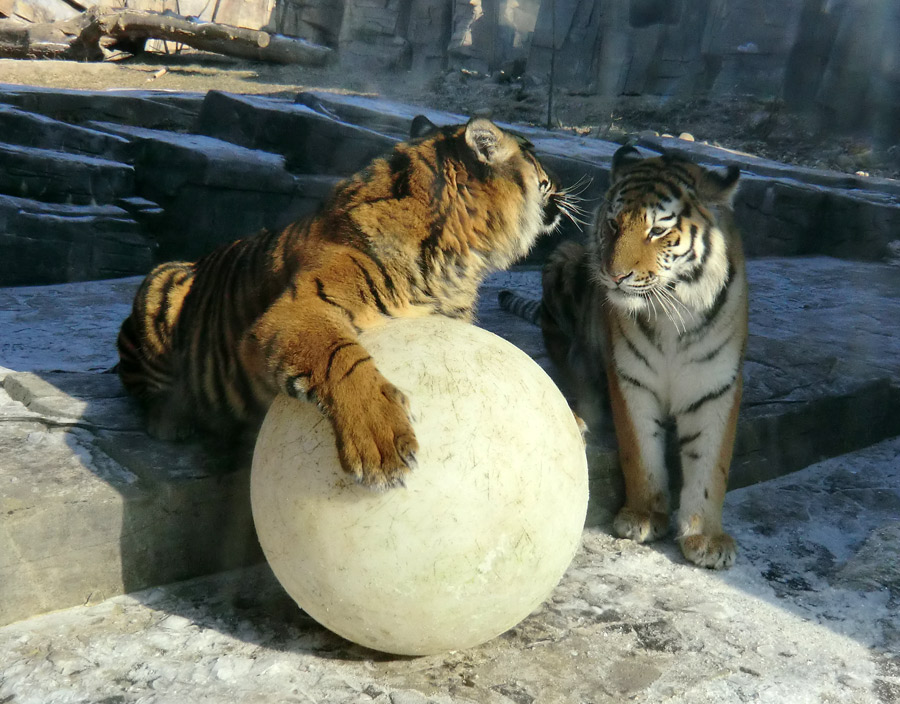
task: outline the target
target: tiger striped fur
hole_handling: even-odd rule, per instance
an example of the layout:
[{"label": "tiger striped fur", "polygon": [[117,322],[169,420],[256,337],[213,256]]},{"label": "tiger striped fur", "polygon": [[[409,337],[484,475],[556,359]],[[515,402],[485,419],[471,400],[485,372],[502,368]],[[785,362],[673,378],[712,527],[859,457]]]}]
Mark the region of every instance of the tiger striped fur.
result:
[{"label": "tiger striped fur", "polygon": [[[733,167],[724,175],[670,156],[643,159],[633,147],[622,147],[614,156],[609,191],[598,211],[586,247],[566,241],[549,257],[543,272],[543,296],[538,313],[548,351],[576,398],[576,411],[592,403],[591,395],[605,389],[615,427],[627,498],[613,525],[619,536],[642,542],[657,539],[669,531],[669,502],[665,444],[668,424],[674,420],[683,479],[677,523],[678,540],[686,558],[695,564],[717,569],[730,567],[736,556],[736,544],[722,528],[722,514],[742,389],[742,365],[747,335],[748,295],[741,241],[730,208],[740,172]],[[506,308],[513,302],[504,296]]]},{"label": "tiger striped fur", "polygon": [[407,399],[378,370],[356,336],[392,317],[440,314],[469,321],[482,277],[521,258],[539,235],[555,229],[566,209],[566,196],[542,168],[530,143],[482,118],[463,125],[440,128],[417,118],[413,138],[338,186],[316,217],[224,245],[196,263],[178,262],[159,265],[143,282],[118,337],[119,373],[124,386],[146,405],[149,432],[169,440],[186,436],[195,426],[227,436],[239,428],[257,425],[277,392],[314,401],[332,422],[342,467],[364,485],[377,489],[400,485],[414,463],[418,444],[409,420]]}]

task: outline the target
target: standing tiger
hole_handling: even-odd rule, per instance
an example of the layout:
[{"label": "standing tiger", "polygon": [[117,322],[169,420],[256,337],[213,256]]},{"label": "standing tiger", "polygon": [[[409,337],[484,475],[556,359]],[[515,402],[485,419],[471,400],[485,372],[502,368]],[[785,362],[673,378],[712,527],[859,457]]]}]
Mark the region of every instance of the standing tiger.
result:
[{"label": "standing tiger", "polygon": [[554,230],[566,209],[566,198],[538,162],[532,144],[484,119],[473,119],[465,125],[438,128],[419,117],[413,123],[413,138],[337,186],[320,212],[310,219],[293,223],[280,233],[266,232],[224,245],[196,263],[178,262],[159,265],[144,280],[118,336],[119,374],[124,386],[146,405],[149,432],[165,440],[185,436],[195,426],[227,436],[239,428],[258,424],[277,392],[313,401],[332,422],[341,466],[362,484],[377,490],[399,485],[414,464],[418,444],[409,420],[407,398],[379,372],[357,335],[391,317],[439,314],[467,321],[472,318],[478,286],[488,272],[506,267],[526,253],[539,235]]},{"label": "standing tiger", "polygon": [[[674,420],[683,479],[677,523],[678,539],[685,558],[698,565],[717,569],[730,567],[736,555],[735,541],[723,531],[721,518],[742,390],[742,365],[747,336],[748,299],[742,245],[730,210],[740,171],[732,166],[724,176],[676,157],[642,158],[634,147],[620,147],[613,159],[609,188],[585,247],[572,242],[563,243],[549,258],[543,273],[543,297],[537,312],[548,351],[570,388],[584,401],[606,387],[625,481],[626,501],[613,522],[617,535],[644,543],[662,537],[669,529],[668,475],[666,468],[666,428]],[[501,305],[509,310],[516,305],[515,294],[501,293]]]}]

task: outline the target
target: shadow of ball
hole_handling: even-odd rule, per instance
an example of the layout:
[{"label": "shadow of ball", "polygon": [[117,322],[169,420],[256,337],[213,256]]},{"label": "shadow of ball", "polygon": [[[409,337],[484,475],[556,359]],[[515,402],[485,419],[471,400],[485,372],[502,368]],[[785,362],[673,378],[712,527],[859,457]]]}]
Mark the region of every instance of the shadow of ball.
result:
[{"label": "shadow of ball", "polygon": [[419,446],[418,467],[407,476],[406,487],[377,493],[357,485],[339,466],[331,424],[310,404],[278,396],[264,422],[255,449],[251,477],[252,508],[259,540],[275,575],[292,598],[316,621],[352,642],[390,653],[406,655],[432,654],[479,645],[513,627],[539,606],[560,580],[579,545],[588,499],[587,463],[579,430],[563,396],[542,369],[520,349],[487,331],[446,318],[436,317],[395,321],[361,336],[383,374],[409,396]]}]

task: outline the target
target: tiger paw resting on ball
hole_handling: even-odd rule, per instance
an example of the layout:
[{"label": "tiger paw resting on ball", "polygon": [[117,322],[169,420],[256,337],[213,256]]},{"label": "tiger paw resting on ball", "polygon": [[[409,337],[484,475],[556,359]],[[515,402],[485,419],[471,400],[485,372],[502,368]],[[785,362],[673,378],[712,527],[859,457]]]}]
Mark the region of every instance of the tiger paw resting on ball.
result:
[{"label": "tiger paw resting on ball", "polygon": [[358,333],[393,317],[440,314],[468,321],[472,317],[478,286],[486,274],[506,267],[525,254],[539,235],[554,230],[566,208],[566,198],[537,161],[531,143],[481,118],[464,125],[440,128],[416,118],[413,139],[338,185],[317,216],[292,224],[279,233],[266,231],[222,246],[196,263],[178,262],[159,265],[143,282],[118,337],[120,378],[127,389],[146,405],[149,432],[165,439],[183,438],[195,427],[227,437],[243,427],[257,427],[277,392],[314,401],[332,423],[342,467],[365,485],[380,489],[399,485],[414,464],[417,446],[404,394],[383,377],[358,339]]},{"label": "tiger paw resting on ball", "polygon": [[[723,175],[671,156],[643,159],[633,147],[622,147],[614,156],[609,188],[585,247],[566,241],[549,258],[543,273],[543,297],[535,316],[540,320],[547,349],[577,400],[589,401],[592,393],[607,390],[627,492],[625,505],[614,519],[617,535],[644,543],[664,536],[669,530],[668,476],[665,459],[666,428],[674,420],[683,479],[677,523],[679,544],[686,558],[695,564],[716,569],[730,567],[736,555],[735,541],[723,531],[721,518],[742,390],[742,363],[747,337],[747,288],[740,236],[732,220],[731,203],[740,173],[733,166]],[[504,294],[501,305],[514,308],[514,295]]]}]

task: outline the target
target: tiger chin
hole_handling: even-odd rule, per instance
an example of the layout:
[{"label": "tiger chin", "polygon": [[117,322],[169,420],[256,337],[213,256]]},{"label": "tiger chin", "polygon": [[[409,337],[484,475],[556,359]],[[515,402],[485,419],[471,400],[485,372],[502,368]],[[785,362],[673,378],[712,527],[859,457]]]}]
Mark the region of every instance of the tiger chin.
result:
[{"label": "tiger chin", "polygon": [[586,247],[566,241],[549,258],[543,273],[543,294],[538,313],[547,349],[575,397],[576,411],[605,395],[611,411],[625,483],[626,502],[613,521],[617,535],[644,543],[666,535],[670,526],[666,442],[667,430],[674,421],[683,480],[677,521],[677,540],[688,561],[714,570],[732,566],[737,544],[722,528],[722,513],[742,391],[742,367],[747,337],[748,294],[741,240],[730,211],[740,172],[732,166],[724,175],[672,156],[642,158],[634,147],[620,147],[613,159],[608,193],[595,218]]},{"label": "tiger chin", "polygon": [[539,235],[553,231],[566,211],[566,196],[541,166],[529,141],[480,118],[464,125],[437,128],[421,116],[414,121],[412,138],[337,186],[318,214],[275,232],[266,231],[222,246],[197,262],[172,262],[158,266],[144,280],[118,336],[118,373],[125,387],[145,405],[149,433],[165,439],[179,439],[199,428],[225,438],[257,426],[277,393],[315,402],[333,426],[341,467],[364,485],[377,490],[402,485],[405,475],[414,467],[418,443],[410,421],[408,400],[379,370],[357,335],[392,318],[439,314],[466,321],[471,320],[479,284],[489,272],[504,268],[525,254]]}]

